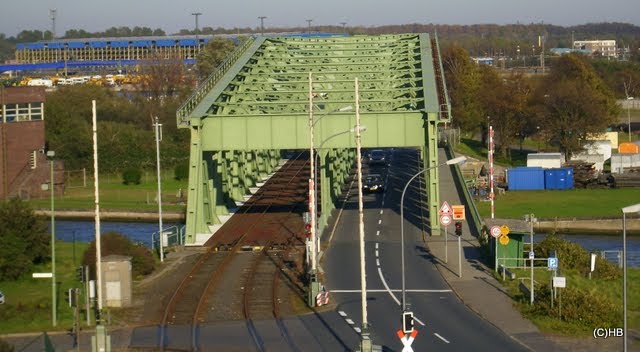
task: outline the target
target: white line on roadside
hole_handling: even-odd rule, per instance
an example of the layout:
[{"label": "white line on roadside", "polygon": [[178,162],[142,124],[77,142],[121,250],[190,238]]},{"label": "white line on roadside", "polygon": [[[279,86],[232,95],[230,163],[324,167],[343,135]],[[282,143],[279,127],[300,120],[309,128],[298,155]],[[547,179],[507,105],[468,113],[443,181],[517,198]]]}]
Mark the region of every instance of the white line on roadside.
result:
[{"label": "white line on roadside", "polygon": [[375,254],[377,259],[379,256],[379,251],[376,249]]},{"label": "white line on roadside", "polygon": [[380,266],[380,262],[378,258],[376,258],[376,264],[379,268]]},{"label": "white line on roadside", "polygon": [[375,246],[375,248],[378,249],[379,242],[378,244],[376,241]]},{"label": "white line on roadside", "polygon": [[449,344],[450,342],[446,339],[437,333],[434,333],[434,335],[446,343]]},{"label": "white line on roadside", "polygon": [[[394,300],[397,304],[397,305],[401,305],[401,303],[390,288],[389,287],[383,275],[380,267],[378,267],[378,273],[381,280],[386,290],[389,294]],[[426,326],[425,323],[420,320],[415,316],[414,315],[414,320],[423,326]],[[405,288],[405,292],[407,291]]]},{"label": "white line on roadside", "polygon": [[383,210],[381,208],[380,213],[381,216],[383,214]]},{"label": "white line on roadside", "polygon": [[378,224],[379,226],[382,222],[381,218],[378,222]]},{"label": "white line on roadside", "polygon": [[342,317],[346,317],[347,315],[344,311],[340,311],[338,312]]},{"label": "white line on roadside", "polygon": [[353,328],[357,333],[361,333],[361,329],[359,327],[355,327]]},{"label": "white line on roadside", "polygon": [[354,323],[354,321],[350,319],[346,318],[348,319],[345,319],[346,321],[349,325],[353,325]]},{"label": "white line on roadside", "polygon": [[380,231],[378,230],[377,229],[376,236],[379,236],[380,235]]}]

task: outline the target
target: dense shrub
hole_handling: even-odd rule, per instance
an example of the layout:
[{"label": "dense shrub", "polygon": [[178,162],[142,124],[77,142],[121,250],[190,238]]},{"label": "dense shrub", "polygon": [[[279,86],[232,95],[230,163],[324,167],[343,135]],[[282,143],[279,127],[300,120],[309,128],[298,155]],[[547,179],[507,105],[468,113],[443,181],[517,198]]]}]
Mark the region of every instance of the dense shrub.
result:
[{"label": "dense shrub", "polygon": [[178,180],[184,180],[188,178],[189,174],[189,170],[188,163],[183,163],[177,164],[174,170],[175,179]]},{"label": "dense shrub", "polygon": [[606,328],[619,326],[622,315],[621,307],[619,302],[614,302],[608,295],[604,295],[598,292],[594,289],[589,290],[582,288],[576,288],[569,285],[565,288],[559,289],[555,301],[554,308],[551,307],[551,290],[549,284],[544,284],[536,288],[536,300],[534,306],[531,308],[533,313],[542,316],[558,317],[560,313],[560,299],[561,301],[561,314],[559,318],[562,320],[580,325],[588,330],[593,328],[594,326]]},{"label": "dense shrub", "polygon": [[[102,256],[114,255],[131,256],[132,272],[132,277],[136,277],[150,274],[155,268],[155,259],[153,253],[146,247],[142,244],[132,242],[129,238],[118,232],[109,232],[101,235],[101,252]],[[90,266],[91,277],[95,277],[95,262],[96,254],[95,241],[93,241],[85,253],[82,264]]]},{"label": "dense shrub", "polygon": [[137,185],[140,184],[141,180],[142,174],[140,170],[136,168],[128,168],[124,170],[122,174],[123,182],[126,185],[133,184]]},{"label": "dense shrub", "polygon": [[[555,250],[559,261],[559,270],[570,270],[574,269],[586,276],[590,270],[590,253],[586,251],[583,247],[578,244],[564,240],[555,235],[549,235],[534,248],[536,258],[545,258],[550,257],[552,251]],[[595,270],[592,277],[609,280],[620,278],[621,274],[621,270],[610,262],[598,256],[596,260]]]},{"label": "dense shrub", "polygon": [[7,280],[15,280],[23,275],[32,273],[34,264],[43,263],[50,260],[50,245],[51,237],[46,231],[46,226],[36,216],[30,205],[16,198],[6,202],[0,202],[0,281]]}]

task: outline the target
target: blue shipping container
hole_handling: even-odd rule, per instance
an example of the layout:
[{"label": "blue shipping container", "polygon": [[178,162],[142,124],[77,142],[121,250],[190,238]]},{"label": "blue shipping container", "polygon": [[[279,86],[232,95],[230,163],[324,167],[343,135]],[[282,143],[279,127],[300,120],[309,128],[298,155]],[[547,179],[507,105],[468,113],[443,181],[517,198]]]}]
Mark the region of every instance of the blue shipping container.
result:
[{"label": "blue shipping container", "polygon": [[515,190],[544,190],[545,188],[544,170],[540,167],[519,167],[506,170],[507,172],[508,190],[512,191]]},{"label": "blue shipping container", "polygon": [[574,185],[573,172],[573,168],[556,168],[554,169],[546,169],[544,173],[545,175],[545,189],[550,190],[561,190],[572,189]]}]

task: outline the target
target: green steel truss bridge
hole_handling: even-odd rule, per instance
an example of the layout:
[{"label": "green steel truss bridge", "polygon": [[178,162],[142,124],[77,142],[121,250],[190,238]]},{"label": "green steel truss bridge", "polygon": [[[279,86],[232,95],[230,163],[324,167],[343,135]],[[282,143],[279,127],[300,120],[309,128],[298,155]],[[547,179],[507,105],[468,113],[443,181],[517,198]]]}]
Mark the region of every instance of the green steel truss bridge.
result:
[{"label": "green steel truss bridge", "polygon": [[[404,35],[315,37],[261,37],[246,40],[193,94],[177,112],[178,126],[191,130],[190,165],[185,241],[189,244],[202,244],[229,214],[229,210],[264,179],[278,163],[283,150],[310,148],[309,105],[313,106],[314,138],[319,157],[320,207],[323,211],[319,221],[320,229],[324,226],[355,159],[355,138],[349,131],[355,127],[355,82],[357,77],[361,124],[367,127],[361,138],[363,148],[390,147],[414,147],[420,149],[425,167],[437,166],[437,125],[450,122],[450,111],[438,48],[437,39],[427,34],[402,34]],[[434,233],[439,233],[438,209],[439,205],[438,174],[435,168],[427,172],[430,222]]]}]

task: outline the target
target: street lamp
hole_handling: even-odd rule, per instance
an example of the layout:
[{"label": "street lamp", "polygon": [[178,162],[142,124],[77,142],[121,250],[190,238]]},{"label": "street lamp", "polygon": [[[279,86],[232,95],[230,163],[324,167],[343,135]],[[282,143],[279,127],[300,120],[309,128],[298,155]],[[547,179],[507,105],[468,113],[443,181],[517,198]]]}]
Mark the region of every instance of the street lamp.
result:
[{"label": "street lamp", "polygon": [[[319,291],[320,285],[317,279],[317,258],[316,239],[317,217],[317,212],[315,168],[314,145],[314,127],[317,122],[324,117],[334,112],[334,110],[324,114],[314,121],[314,105],[313,100],[314,98],[312,76],[310,71],[308,77],[309,87],[308,105],[309,113],[309,119],[308,119],[310,138],[310,146],[309,150],[310,156],[309,197],[309,210],[311,234],[310,233],[309,246],[311,266],[309,276],[310,288],[308,294],[308,305],[313,307],[315,302],[315,296]],[[335,110],[335,112],[352,110],[352,107],[348,106]]]},{"label": "street lamp", "polygon": [[159,124],[157,115],[153,124],[155,131],[156,150],[157,166],[157,185],[158,191],[157,196],[158,206],[159,222],[158,220],[159,228],[159,245],[160,259],[162,263],[164,261],[163,246],[163,230],[162,207],[161,184],[160,150],[160,146],[159,144],[162,139],[162,124]]},{"label": "street lamp", "polygon": [[52,275],[52,324],[54,327],[57,326],[57,308],[56,285],[55,255],[55,232],[54,193],[55,186],[54,179],[54,162],[55,152],[52,150],[48,150],[46,154],[49,161],[50,167],[50,182],[49,186],[50,190],[51,212],[51,247],[52,267],[51,271]]},{"label": "street lamp", "polygon": [[623,341],[624,351],[627,352],[627,275],[626,234],[626,213],[640,213],[640,203],[637,204],[633,205],[622,208],[623,218],[623,252],[622,256],[623,268],[623,330],[624,328],[623,337]]},{"label": "street lamp", "polygon": [[412,176],[406,184],[404,188],[401,196],[400,211],[400,219],[401,223],[400,227],[401,231],[401,261],[402,283],[402,311],[405,312],[406,310],[406,298],[405,281],[404,238],[404,197],[409,185],[415,178],[424,173],[432,169],[437,168],[441,166],[448,165],[462,164],[468,159],[464,156],[460,156],[446,161],[446,162],[433,166],[423,169],[418,172]]},{"label": "street lamp", "polygon": [[[318,183],[318,169],[320,169],[320,163],[319,154],[318,150],[321,149],[324,144],[331,139],[338,136],[349,133],[355,133],[356,127],[340,132],[334,134],[325,139],[315,150],[315,172],[313,176],[314,180],[314,194],[316,195],[314,206],[316,217],[318,213],[318,193],[317,189]],[[312,229],[314,233],[315,238],[317,238],[316,242],[316,251],[319,256],[321,250],[320,241],[320,237],[318,234],[318,224],[316,221],[316,228]],[[359,131],[363,132],[366,131],[366,126],[361,126]],[[349,110],[353,107],[348,106]],[[337,111],[347,111],[345,110],[339,110]]]}]

